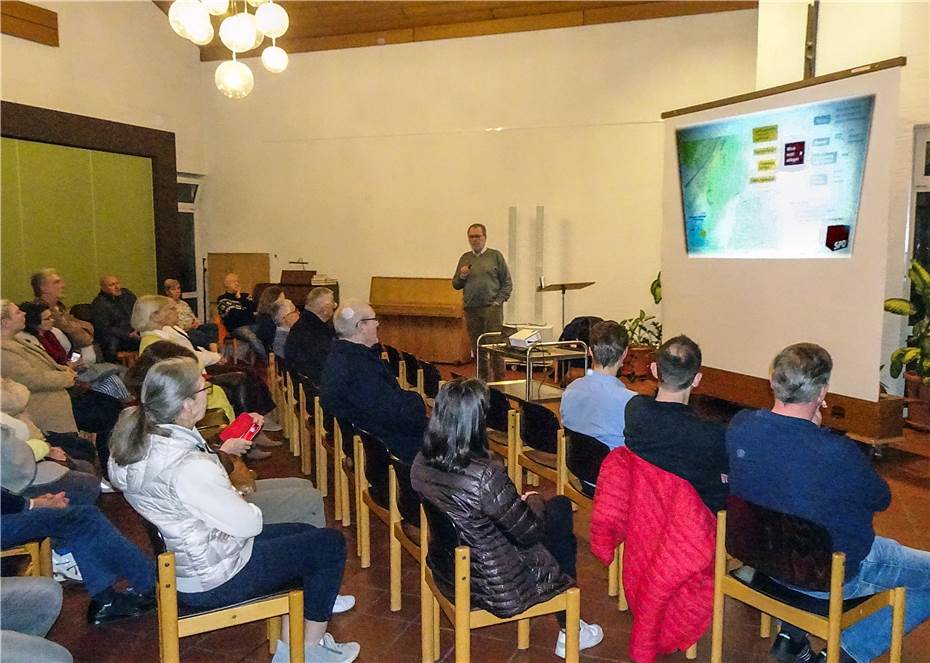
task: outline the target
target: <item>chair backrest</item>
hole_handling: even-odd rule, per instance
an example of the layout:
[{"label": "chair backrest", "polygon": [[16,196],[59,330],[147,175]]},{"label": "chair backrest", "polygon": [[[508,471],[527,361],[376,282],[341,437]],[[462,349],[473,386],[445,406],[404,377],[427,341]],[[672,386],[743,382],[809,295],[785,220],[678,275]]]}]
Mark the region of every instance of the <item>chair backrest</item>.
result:
[{"label": "chair backrest", "polygon": [[390,455],[390,464],[394,467],[398,490],[398,508],[403,520],[415,526],[419,526],[421,501],[418,494],[412,487],[410,478],[411,466],[403,462],[395,456]]},{"label": "chair backrest", "polygon": [[438,393],[441,376],[439,371],[433,364],[421,360],[420,367],[424,373],[424,392],[427,398],[435,398]]},{"label": "chair backrest", "polygon": [[486,420],[487,427],[497,431],[504,432],[508,432],[508,413],[510,409],[510,404],[506,396],[502,392],[492,387],[489,390],[490,400]]},{"label": "chair backrest", "polygon": [[402,360],[406,367],[406,375],[408,384],[416,387],[417,372],[420,367],[420,363],[416,356],[406,351],[402,351],[401,356]]},{"label": "chair backrest", "polygon": [[520,428],[520,433],[523,444],[537,450],[552,453],[557,453],[557,438],[560,425],[558,419],[554,413],[543,405],[524,401],[521,405]]},{"label": "chair backrest", "polygon": [[382,441],[376,437],[362,430],[358,430],[365,453],[365,475],[370,486],[369,493],[376,503],[386,508],[388,507],[389,489],[388,469],[390,462],[390,455]]},{"label": "chair backrest", "polygon": [[743,563],[772,578],[809,590],[829,591],[832,559],[832,538],[824,526],[805,519],[768,509],[731,495],[727,501],[726,550]]},{"label": "chair backrest", "polygon": [[354,456],[354,443],[353,441],[356,430],[352,423],[344,420],[340,421],[336,419],[336,425],[339,426],[341,434],[343,452],[346,457],[350,458]]},{"label": "chair backrest", "polygon": [[152,548],[155,557],[156,557],[167,550],[163,539],[160,532],[156,526],[146,519],[140,516],[144,526]]},{"label": "chair backrest", "polygon": [[380,345],[381,351],[387,354],[389,367],[395,378],[399,376],[400,372],[400,368],[401,356],[399,351],[393,347],[382,343]]},{"label": "chair backrest", "polygon": [[566,443],[566,464],[570,472],[579,479],[590,484],[596,484],[599,471],[602,463],[610,451],[610,448],[592,436],[565,429]]},{"label": "chair backrest", "polygon": [[429,543],[428,558],[430,567],[436,575],[451,583],[455,577],[455,548],[460,545],[459,535],[451,518],[445,513],[426,500],[422,501],[429,531]]}]

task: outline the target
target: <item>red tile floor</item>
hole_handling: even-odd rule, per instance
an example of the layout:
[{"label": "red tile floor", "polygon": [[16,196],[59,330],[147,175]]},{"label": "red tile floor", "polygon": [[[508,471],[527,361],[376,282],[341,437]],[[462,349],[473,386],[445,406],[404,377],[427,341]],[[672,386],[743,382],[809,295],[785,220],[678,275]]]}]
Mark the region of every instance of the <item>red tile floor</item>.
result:
[{"label": "red tile floor", "polygon": [[[362,645],[359,660],[364,663],[412,663],[420,660],[418,573],[412,558],[404,554],[403,609],[393,614],[389,609],[387,528],[376,518],[371,518],[372,562],[370,569],[361,569],[355,554],[355,511],[352,526],[343,530],[350,550],[342,592],[354,594],[359,602],[353,611],[334,617],[329,628],[338,640],[356,640]],[[876,518],[876,531],[915,548],[930,549],[930,436],[909,431],[901,448],[888,449],[875,466],[892,487],[892,506]],[[85,625],[87,597],[77,585],[66,587],[63,614],[49,636],[72,651],[75,661],[98,663],[156,662],[159,657],[155,615],[96,628]],[[607,570],[588,552],[588,514],[578,511],[574,527],[579,543],[578,579],[582,592],[582,618],[602,625],[606,637],[600,645],[582,653],[585,661],[627,661],[631,616],[617,611],[615,601],[607,596]],[[472,634],[472,660],[478,663],[504,662],[519,663],[559,661],[553,652],[558,627],[551,617],[533,619],[530,650],[517,651],[515,624],[483,629]],[[230,662],[266,663],[270,660],[262,622],[184,639],[181,643],[181,659],[187,663]],[[724,660],[730,663],[775,661],[767,656],[769,643],[758,637],[758,613],[728,601],[724,637]],[[144,549],[149,550],[148,540],[135,513],[119,495],[104,495],[100,506],[116,525]],[[273,450],[273,457],[254,466],[260,478],[300,475],[297,461],[284,447]],[[930,663],[930,624],[925,624],[905,638],[903,660],[907,663]],[[452,661],[453,633],[443,621],[441,661]],[[710,660],[710,632],[698,643],[698,662]],[[683,652],[659,658],[662,663],[686,661]],[[332,517],[332,491],[326,505]]]}]

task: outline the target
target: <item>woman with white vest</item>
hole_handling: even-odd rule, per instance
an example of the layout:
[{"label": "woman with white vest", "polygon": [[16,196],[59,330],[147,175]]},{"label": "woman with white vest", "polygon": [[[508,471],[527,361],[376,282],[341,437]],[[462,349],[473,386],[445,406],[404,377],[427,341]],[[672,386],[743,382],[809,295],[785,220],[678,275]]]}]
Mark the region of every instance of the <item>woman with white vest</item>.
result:
[{"label": "woman with white vest", "polygon": [[[141,406],[125,409],[111,439],[110,478],[137,512],[158,528],[168,550],[176,554],[177,586],[181,603],[204,609],[219,608],[277,591],[296,581],[303,582],[306,658],[307,662],[348,663],[355,660],[361,647],[356,643],[337,643],[326,630],[342,579],[347,549],[342,533],[301,523],[263,524],[261,509],[245,501],[231,485],[226,472],[194,426],[206,410],[206,385],[197,362],[189,358],[167,359],[152,366],[142,385]],[[288,660],[288,643],[281,642],[275,655],[274,662]]]}]

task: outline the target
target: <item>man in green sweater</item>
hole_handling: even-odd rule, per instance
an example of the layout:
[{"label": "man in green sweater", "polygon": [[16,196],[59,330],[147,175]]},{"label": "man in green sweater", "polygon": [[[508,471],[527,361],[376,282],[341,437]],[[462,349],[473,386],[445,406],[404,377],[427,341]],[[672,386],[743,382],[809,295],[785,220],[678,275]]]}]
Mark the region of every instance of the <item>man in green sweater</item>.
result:
[{"label": "man in green sweater", "polygon": [[[464,315],[471,344],[474,349],[479,336],[484,333],[501,331],[503,324],[502,304],[510,298],[512,291],[512,279],[504,257],[499,251],[486,247],[487,239],[486,226],[476,223],[469,226],[467,233],[471,249],[460,257],[452,280],[453,288],[463,291]],[[481,371],[480,376],[489,380],[498,379],[503,375],[503,360],[497,356],[487,372]]]}]

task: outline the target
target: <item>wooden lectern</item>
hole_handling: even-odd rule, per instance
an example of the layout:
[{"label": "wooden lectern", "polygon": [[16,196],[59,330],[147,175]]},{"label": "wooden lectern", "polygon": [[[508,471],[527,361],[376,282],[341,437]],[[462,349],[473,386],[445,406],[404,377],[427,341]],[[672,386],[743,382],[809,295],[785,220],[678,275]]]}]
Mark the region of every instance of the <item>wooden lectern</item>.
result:
[{"label": "wooden lectern", "polygon": [[467,363],[470,359],[470,344],[464,322],[461,293],[452,288],[451,280],[447,278],[375,277],[371,281],[369,301],[380,321],[379,339],[384,343],[413,354],[426,361],[445,363]]}]

